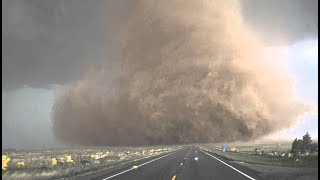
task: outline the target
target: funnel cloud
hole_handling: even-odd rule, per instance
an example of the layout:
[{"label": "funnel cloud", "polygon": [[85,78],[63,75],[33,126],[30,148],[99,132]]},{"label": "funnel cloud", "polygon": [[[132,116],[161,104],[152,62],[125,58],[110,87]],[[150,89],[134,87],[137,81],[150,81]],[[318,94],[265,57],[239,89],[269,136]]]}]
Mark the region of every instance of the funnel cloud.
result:
[{"label": "funnel cloud", "polygon": [[263,51],[264,47],[250,31],[243,21],[239,2],[234,0],[201,1],[197,0],[184,1],[180,0],[163,1],[141,0],[132,4],[128,11],[129,18],[120,23],[122,27],[115,37],[118,41],[117,48],[109,57],[116,57],[112,59],[107,59],[99,66],[91,67],[91,71],[80,80],[74,83],[58,97],[54,105],[52,117],[55,135],[63,141],[84,145],[138,145],[179,144],[199,142],[245,141],[255,139],[267,134],[286,128],[291,124],[296,122],[313,108],[310,105],[298,99],[294,93],[294,82],[286,70],[286,66],[277,56]]}]

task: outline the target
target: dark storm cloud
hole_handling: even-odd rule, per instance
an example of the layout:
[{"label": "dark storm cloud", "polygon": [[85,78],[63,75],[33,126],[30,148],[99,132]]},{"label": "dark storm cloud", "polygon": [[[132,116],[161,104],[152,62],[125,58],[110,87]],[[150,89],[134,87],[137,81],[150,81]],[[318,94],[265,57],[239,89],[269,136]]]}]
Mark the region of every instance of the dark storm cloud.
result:
[{"label": "dark storm cloud", "polygon": [[[67,1],[61,0],[2,0],[2,7],[2,80],[3,88],[10,89],[24,85],[29,85],[35,87],[47,87],[48,84],[65,84],[80,79],[88,71],[89,67],[99,64],[101,60],[105,61],[106,57],[112,56],[108,53],[117,50],[116,46],[118,40],[113,39],[115,33],[119,31],[121,26],[119,24],[128,18],[128,13],[137,1],[113,0],[106,1],[102,0],[95,0],[91,1],[83,0],[71,0]],[[261,39],[270,45],[282,43],[288,40],[297,40],[308,37],[317,37],[318,4],[318,0],[285,0],[281,1],[275,0],[241,0],[243,7],[244,20],[255,30]],[[115,59],[111,57],[108,59]]]},{"label": "dark storm cloud", "polygon": [[[91,65],[98,64],[101,59],[107,57],[108,43],[112,39],[106,35],[112,34],[115,23],[108,20],[108,14],[113,8],[107,5],[107,1],[99,0],[92,1],[82,0],[73,0],[69,1],[59,0],[5,0],[1,2],[3,6],[2,19],[2,31],[2,62],[3,88],[10,89],[28,85],[34,87],[46,87],[50,84],[65,84],[79,79],[88,69]],[[116,16],[118,14],[113,12]]]}]

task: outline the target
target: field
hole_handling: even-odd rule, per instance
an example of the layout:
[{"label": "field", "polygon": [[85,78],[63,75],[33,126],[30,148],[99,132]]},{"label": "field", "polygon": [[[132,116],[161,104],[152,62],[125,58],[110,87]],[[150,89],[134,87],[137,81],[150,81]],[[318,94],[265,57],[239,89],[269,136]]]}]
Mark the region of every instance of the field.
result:
[{"label": "field", "polygon": [[[109,147],[99,148],[95,147],[89,148],[59,149],[54,149],[34,151],[4,151],[2,155],[2,178],[7,179],[55,179],[73,177],[76,175],[80,175],[97,172],[99,170],[105,170],[119,165],[173,151],[181,147],[179,146],[155,146],[153,147]],[[307,174],[307,168],[313,168],[312,173],[309,177],[317,177],[318,159],[318,152],[309,154],[302,154],[295,157],[289,153],[291,148],[291,143],[282,143],[280,147],[276,144],[247,144],[240,143],[236,144],[226,144],[230,147],[227,152],[222,152],[221,148],[223,144],[197,144],[200,148],[217,156],[231,161],[235,163],[239,163],[257,171],[264,171],[268,168],[273,177],[276,171],[281,175],[288,175],[289,171],[294,172],[301,171],[301,174]],[[295,174],[289,177],[297,176]]]},{"label": "field", "polygon": [[318,152],[299,155],[295,157],[290,153],[291,147],[291,143],[280,144],[280,146],[277,144],[264,144],[248,145],[244,146],[231,144],[230,147],[234,147],[236,149],[232,152],[230,151],[224,152],[220,151],[223,144],[203,144],[198,146],[205,150],[219,156],[232,161],[238,161],[243,162],[260,164],[277,165],[297,167],[313,167],[318,168]]},{"label": "field", "polygon": [[37,151],[11,151],[3,152],[2,157],[2,178],[7,179],[52,179],[70,177],[79,174],[83,174],[97,170],[112,168],[114,166],[122,164],[127,162],[134,161],[172,151],[179,147],[164,147],[159,146],[157,147],[124,147],[118,148],[114,147],[104,148],[92,148],[70,149],[57,149]]}]

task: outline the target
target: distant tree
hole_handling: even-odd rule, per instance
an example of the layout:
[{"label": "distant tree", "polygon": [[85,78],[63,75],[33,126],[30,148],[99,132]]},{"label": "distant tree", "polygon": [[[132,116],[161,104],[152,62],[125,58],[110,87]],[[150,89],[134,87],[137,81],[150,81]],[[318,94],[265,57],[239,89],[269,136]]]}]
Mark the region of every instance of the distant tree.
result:
[{"label": "distant tree", "polygon": [[298,139],[297,144],[296,152],[298,153],[303,151],[304,147],[303,141],[300,139]]},{"label": "distant tree", "polygon": [[301,141],[303,141],[303,145],[302,152],[304,152],[308,150],[310,150],[310,148],[312,141],[310,136],[308,132],[307,131],[306,135],[303,136],[303,140]]},{"label": "distant tree", "polygon": [[318,149],[318,144],[316,143],[312,143],[310,146],[310,152],[316,152]]},{"label": "distant tree", "polygon": [[292,144],[292,146],[291,153],[295,153],[297,151],[297,147],[298,143],[297,141],[298,141],[296,137]]},{"label": "distant tree", "polygon": [[304,153],[308,151],[313,152],[317,151],[318,145],[316,143],[312,143],[311,137],[310,136],[308,132],[303,136],[302,140],[297,138],[293,141],[292,146],[291,153],[294,153],[295,155],[299,153]]}]

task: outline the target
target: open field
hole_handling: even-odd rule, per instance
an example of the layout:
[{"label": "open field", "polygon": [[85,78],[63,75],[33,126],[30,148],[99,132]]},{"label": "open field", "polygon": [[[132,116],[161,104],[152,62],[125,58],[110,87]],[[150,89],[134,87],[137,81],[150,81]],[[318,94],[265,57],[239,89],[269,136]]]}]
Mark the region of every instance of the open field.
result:
[{"label": "open field", "polygon": [[200,145],[198,146],[210,152],[223,157],[226,159],[233,161],[237,161],[251,163],[273,165],[277,165],[299,167],[313,167],[318,168],[318,152],[298,155],[297,157],[293,157],[293,154],[290,153],[291,147],[291,143],[287,143],[285,144],[281,144],[280,147],[276,144],[264,144],[248,145],[244,146],[231,144],[230,148],[231,147],[235,147],[236,151],[232,152],[228,151],[226,152],[222,152],[221,149],[222,144],[207,144]]},{"label": "open field", "polygon": [[232,152],[222,152],[221,148],[224,144],[203,144],[198,146],[204,150],[222,159],[228,160],[230,162],[246,167],[255,171],[259,174],[259,176],[265,179],[283,180],[287,179],[294,180],[314,180],[318,179],[318,152],[306,155],[307,154],[302,154],[295,157],[290,153],[291,147],[291,143],[281,143],[281,145],[275,144],[258,144],[252,145],[230,144],[226,144],[230,147],[235,147],[236,151]]},{"label": "open field", "polygon": [[[149,157],[155,156],[173,151],[182,146],[155,146],[153,147],[106,147],[100,148],[94,147],[90,148],[56,149],[33,151],[4,151],[2,155],[7,167],[3,166],[2,175],[2,179],[66,179],[80,175],[86,175],[103,170],[111,169],[115,167],[121,166],[129,162],[136,161]],[[302,154],[296,157],[289,153],[291,148],[291,143],[282,143],[280,147],[276,144],[231,144],[226,144],[230,147],[228,152],[222,152],[221,149],[222,144],[198,144],[197,146],[206,151],[232,163],[236,163],[261,173],[261,177],[265,177],[268,179],[284,177],[284,179],[291,179],[295,177],[305,177],[308,179],[313,179],[318,177],[318,152],[306,155]],[[235,152],[229,152],[233,146]]]},{"label": "open field", "polygon": [[156,147],[119,147],[91,148],[69,149],[57,149],[37,151],[15,151],[3,152],[2,156],[4,165],[4,156],[7,165],[6,170],[2,170],[2,178],[7,179],[53,179],[71,177],[75,175],[88,173],[96,170],[107,169],[124,163],[161,154],[171,152],[179,147],[170,147],[158,146]]}]

